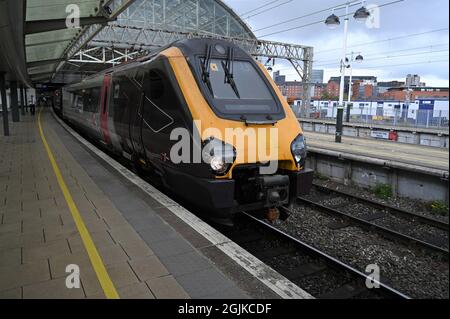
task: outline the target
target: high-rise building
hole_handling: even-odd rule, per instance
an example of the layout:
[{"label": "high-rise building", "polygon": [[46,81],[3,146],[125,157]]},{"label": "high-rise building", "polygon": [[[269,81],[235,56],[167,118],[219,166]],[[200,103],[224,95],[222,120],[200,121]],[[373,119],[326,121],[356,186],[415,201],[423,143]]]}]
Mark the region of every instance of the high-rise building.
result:
[{"label": "high-rise building", "polygon": [[424,87],[425,85],[425,83],[422,83],[421,80],[420,76],[416,74],[408,74],[406,78],[406,86],[409,87]]},{"label": "high-rise building", "polygon": [[273,79],[274,81],[278,86],[283,85],[286,83],[286,76],[282,75],[281,75],[280,71],[275,71],[273,74]]},{"label": "high-rise building", "polygon": [[324,70],[312,70],[312,80],[311,80],[313,84],[322,84],[324,79]]}]

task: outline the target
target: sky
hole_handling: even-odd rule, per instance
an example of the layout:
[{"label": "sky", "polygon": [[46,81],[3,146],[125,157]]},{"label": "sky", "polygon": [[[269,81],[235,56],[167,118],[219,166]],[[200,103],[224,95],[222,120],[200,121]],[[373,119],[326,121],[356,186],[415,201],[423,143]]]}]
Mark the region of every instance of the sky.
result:
[{"label": "sky", "polygon": [[[371,0],[365,2],[366,7],[378,6],[373,17],[377,18],[368,24],[356,22],[352,13],[349,20],[348,53],[354,52],[363,56],[365,62],[353,64],[353,75],[373,75],[378,77],[378,81],[405,80],[407,74],[419,74],[423,82],[430,86],[449,87],[449,0],[406,0],[391,4],[394,0]],[[345,10],[338,8],[346,2],[343,0],[224,0],[228,5],[247,22],[258,38],[312,46],[314,47],[314,69],[325,69],[325,83],[332,76],[340,76],[339,63],[343,54],[343,17],[339,27],[331,30],[323,22],[332,12],[332,8],[337,8],[334,12],[337,16],[345,14]],[[288,80],[300,80],[293,68],[286,62],[277,60],[274,68],[287,76]],[[350,8],[350,14],[360,8],[361,3]],[[291,22],[271,27],[272,25],[283,22],[292,18]],[[294,27],[291,31],[279,32]],[[323,10],[323,12],[311,14]]]}]

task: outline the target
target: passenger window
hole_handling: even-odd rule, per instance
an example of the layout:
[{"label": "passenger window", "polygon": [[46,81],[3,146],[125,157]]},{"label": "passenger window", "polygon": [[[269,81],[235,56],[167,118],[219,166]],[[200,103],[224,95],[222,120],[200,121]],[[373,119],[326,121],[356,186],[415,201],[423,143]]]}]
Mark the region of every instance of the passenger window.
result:
[{"label": "passenger window", "polygon": [[85,106],[85,90],[79,90],[74,92],[74,108],[84,111],[85,109],[84,104]]},{"label": "passenger window", "polygon": [[99,107],[99,101],[101,89],[100,87],[96,87],[91,90],[91,94],[90,111],[93,113],[98,113]]},{"label": "passenger window", "polygon": [[98,111],[98,104],[99,100],[100,88],[94,88],[90,89],[84,89],[80,91],[79,92],[79,101],[82,101],[82,107],[84,112],[95,113],[99,112]]}]

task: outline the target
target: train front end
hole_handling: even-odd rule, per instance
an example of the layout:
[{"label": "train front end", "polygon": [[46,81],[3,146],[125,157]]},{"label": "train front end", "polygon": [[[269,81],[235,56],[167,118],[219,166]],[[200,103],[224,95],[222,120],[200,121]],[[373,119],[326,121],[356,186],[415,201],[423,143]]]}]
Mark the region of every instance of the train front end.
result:
[{"label": "train front end", "polygon": [[[198,155],[189,157],[200,159],[202,167],[208,171],[208,175],[190,180],[188,184],[180,183],[182,176],[174,176],[175,182],[170,186],[176,188],[198,205],[213,213],[215,219],[230,219],[236,212],[258,210],[272,212],[293,202],[297,196],[307,193],[311,187],[314,172],[305,168],[307,153],[305,138],[295,115],[281,94],[265,68],[240,48],[229,42],[214,40],[197,39],[179,42],[173,47],[165,51],[192,117],[193,127],[191,139],[198,150]],[[184,187],[181,185],[192,185],[192,187]]]}]

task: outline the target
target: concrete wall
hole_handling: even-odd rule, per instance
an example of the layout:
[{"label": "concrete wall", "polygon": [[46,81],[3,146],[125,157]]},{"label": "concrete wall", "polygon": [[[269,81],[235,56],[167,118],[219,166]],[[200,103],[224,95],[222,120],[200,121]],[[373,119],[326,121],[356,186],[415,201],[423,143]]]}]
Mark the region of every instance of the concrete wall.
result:
[{"label": "concrete wall", "polygon": [[401,164],[395,165],[376,163],[370,163],[370,158],[364,161],[355,159],[346,158],[342,154],[330,155],[320,151],[310,150],[307,163],[307,167],[313,169],[316,173],[347,185],[354,185],[365,188],[372,188],[380,184],[384,184],[391,185],[394,196],[404,197],[428,201],[440,200],[449,203],[448,173],[435,171],[427,172],[426,168],[418,170],[410,165],[406,165],[402,169]]}]

